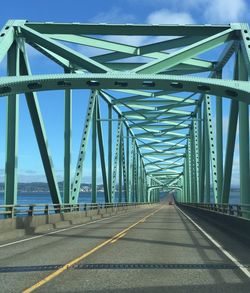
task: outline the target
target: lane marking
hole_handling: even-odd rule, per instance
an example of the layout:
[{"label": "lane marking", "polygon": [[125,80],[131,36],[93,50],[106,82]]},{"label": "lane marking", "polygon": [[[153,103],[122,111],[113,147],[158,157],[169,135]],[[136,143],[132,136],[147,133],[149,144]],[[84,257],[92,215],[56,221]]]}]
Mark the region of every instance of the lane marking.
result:
[{"label": "lane marking", "polygon": [[84,259],[98,250],[103,247],[110,243],[114,240],[122,235],[127,233],[128,231],[136,226],[141,223],[141,220],[146,219],[152,216],[156,213],[163,208],[163,206],[158,209],[139,220],[115,235],[109,239],[101,243],[92,249],[76,258],[72,260],[64,265],[59,269],[50,274],[41,280],[30,287],[21,292],[24,293],[29,293],[33,291],[42,286],[56,277],[65,271]]},{"label": "lane marking", "polygon": [[120,239],[126,235],[126,233],[123,233],[123,234],[116,238],[111,241],[110,243],[112,243],[112,244],[116,242]]},{"label": "lane marking", "polygon": [[239,262],[233,255],[223,248],[221,244],[218,242],[210,235],[204,230],[191,218],[184,212],[178,207],[176,206],[177,209],[197,228],[216,246],[220,251],[236,265],[249,279],[250,277],[250,273],[248,269],[244,267],[244,265]]},{"label": "lane marking", "polygon": [[[117,217],[121,216],[121,214],[117,214],[119,215],[116,215],[93,221],[77,225],[76,225],[72,227],[59,229],[59,230],[48,232],[44,234],[23,239],[15,241],[0,245],[0,249],[1,248],[9,246],[16,244],[25,242],[33,240],[44,237],[48,235],[50,235],[57,234],[62,232],[67,231],[74,229],[76,229],[80,227],[85,226],[96,223],[111,219]],[[133,211],[127,212],[126,215],[135,212],[134,209]]]}]

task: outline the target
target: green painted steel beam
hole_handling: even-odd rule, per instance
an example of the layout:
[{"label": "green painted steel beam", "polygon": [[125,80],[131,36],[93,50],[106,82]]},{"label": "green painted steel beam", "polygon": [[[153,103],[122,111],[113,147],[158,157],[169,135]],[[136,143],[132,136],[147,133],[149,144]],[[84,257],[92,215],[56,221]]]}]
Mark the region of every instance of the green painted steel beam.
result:
[{"label": "green painted steel beam", "polygon": [[61,56],[66,59],[67,59],[74,64],[78,64],[81,68],[86,69],[91,72],[109,72],[110,70],[109,68],[77,52],[70,48],[47,37],[25,26],[22,26],[21,29],[22,36],[26,38],[26,41],[34,42],[39,45]]},{"label": "green painted steel beam", "polygon": [[99,98],[98,96],[96,101],[97,113],[97,130],[99,146],[100,159],[101,163],[102,176],[103,182],[103,186],[104,192],[105,202],[110,202],[110,198],[108,186],[108,181],[106,167],[105,156],[104,143],[103,141],[102,124],[100,120],[101,118],[100,104],[99,102]]},{"label": "green painted steel beam", "polygon": [[29,45],[33,47],[36,50],[41,53],[45,56],[49,58],[49,59],[53,61],[62,67],[67,71],[71,72],[75,72],[75,70],[74,70],[77,66],[74,64],[73,64],[68,60],[53,52],[38,45],[34,43],[29,43]]},{"label": "green painted steel beam", "polygon": [[115,198],[116,182],[116,178],[118,166],[118,164],[120,156],[120,146],[121,136],[122,122],[119,122],[118,124],[116,136],[116,143],[114,155],[113,165],[112,182],[112,189],[111,198],[111,202],[114,202]]},{"label": "green painted steel beam", "polygon": [[[239,144],[240,178],[240,201],[242,205],[250,204],[250,184],[249,180],[250,176],[249,161],[249,106],[245,103],[239,102]],[[247,64],[245,64],[243,54],[241,48],[238,52],[238,62],[237,66],[238,74],[238,78],[241,80],[248,80],[248,76],[249,72],[247,68]],[[246,217],[250,218],[249,214],[245,214]],[[250,33],[248,33],[248,38],[250,35]]]},{"label": "green painted steel beam", "polygon": [[112,200],[112,163],[112,148],[113,134],[113,130],[112,113],[112,104],[109,103],[108,106],[108,118],[110,119],[108,123],[108,178],[109,198],[109,202],[113,201]]},{"label": "green painted steel beam", "polygon": [[71,154],[72,126],[72,92],[69,88],[65,90],[64,105],[64,157],[64,193],[63,191],[64,199],[64,203],[70,203],[71,199]]},{"label": "green painted steel beam", "polygon": [[174,152],[170,150],[164,149],[166,150],[161,150],[157,151],[149,152],[142,153],[143,156],[160,155],[160,156],[163,155],[167,155],[165,156],[172,155],[179,155],[179,153],[178,152]]},{"label": "green painted steel beam", "polygon": [[[108,64],[106,63],[109,61],[114,61],[123,59],[131,57],[137,56],[137,54],[131,54],[116,52],[97,56],[92,58],[94,60],[100,63]],[[199,67],[208,70],[213,70],[213,67],[214,63],[196,58],[195,58],[188,60],[184,60],[183,63],[180,62],[173,65],[171,68],[175,67],[175,66],[180,64],[182,66],[189,66],[195,68]],[[145,58],[162,59],[169,58],[167,57],[171,54],[170,53],[162,52],[152,52],[141,56]],[[145,66],[147,65],[142,65],[137,68],[133,69],[133,71],[137,72],[138,68],[140,68]],[[165,70],[165,68],[161,70],[157,73],[163,73],[160,71]]]},{"label": "green painted steel beam", "polygon": [[217,165],[216,146],[216,142],[214,133],[213,129],[212,118],[212,113],[211,109],[212,105],[210,96],[205,95],[205,100],[204,100],[206,108],[206,115],[205,119],[207,119],[206,123],[208,136],[210,154],[211,162],[212,177],[213,185],[213,190],[214,200],[215,204],[220,202],[220,198],[218,194],[218,184]]},{"label": "green painted steel beam", "polygon": [[182,62],[199,54],[203,53],[220,45],[230,40],[231,40],[231,34],[233,30],[229,29],[225,31],[209,37],[197,42],[192,44],[187,47],[176,52],[171,53],[166,57],[159,60],[153,61],[134,70],[134,72],[145,74],[146,73],[157,73],[163,70],[173,67],[173,66]]},{"label": "green painted steel beam", "polygon": [[[7,120],[6,127],[7,125],[6,134],[6,151],[5,174],[5,185],[4,200],[4,204],[7,205],[17,204],[17,179],[18,157],[18,134],[19,100],[19,95],[12,94],[7,97]],[[10,76],[19,76],[20,72],[19,64],[20,52],[16,42],[14,42],[10,47],[7,56],[7,74]]]},{"label": "green painted steel beam", "polygon": [[[7,54],[8,50],[10,49],[12,45],[14,40],[14,36],[15,32],[13,26],[12,28],[13,21],[11,20],[7,22],[0,32],[0,63]],[[16,75],[15,73],[14,75]]]},{"label": "green painted steel beam", "polygon": [[250,29],[248,24],[247,23],[243,23],[242,25],[241,23],[241,41],[240,45],[244,60],[244,62],[249,76],[250,68],[250,56],[249,39]]},{"label": "green painted steel beam", "polygon": [[123,98],[115,100],[113,103],[113,104],[120,105],[133,103],[137,105],[152,105],[156,106],[160,105],[161,106],[168,105],[172,105],[172,102],[176,102],[181,103],[187,106],[192,105],[194,104],[194,100],[192,99],[181,98],[173,96],[169,96],[163,95],[165,96],[159,96],[153,99],[150,96],[149,98],[145,97],[142,100],[141,96],[131,96],[127,98]]},{"label": "green painted steel beam", "polygon": [[134,55],[151,56],[149,57],[154,58],[152,54],[153,53],[176,48],[186,46],[191,44],[201,39],[203,37],[197,36],[193,37],[186,37],[176,38],[164,41],[151,44],[145,45],[138,47],[134,46],[130,46],[130,51],[128,50],[117,50],[113,49],[114,53],[105,54],[100,56],[98,56],[95,58],[101,62],[105,62],[112,61],[129,57],[129,54]]},{"label": "green painted steel beam", "polygon": [[[119,200],[142,202],[149,200],[155,202],[159,200],[158,187],[177,188],[178,192],[178,199],[190,202],[210,202],[210,170],[216,202],[220,202],[221,188],[223,195],[223,201],[228,199],[229,194],[238,110],[240,114],[240,167],[241,197],[250,201],[248,194],[249,161],[248,106],[250,102],[250,85],[248,81],[250,57],[248,45],[249,29],[247,24],[231,24],[227,26],[111,25],[31,23],[21,20],[14,20],[9,27],[2,30],[0,40],[0,59],[10,52],[10,47],[15,39],[21,52],[22,76],[9,76],[0,78],[0,96],[14,96],[25,93],[28,103],[38,142],[53,201],[55,203],[61,203],[60,195],[47,145],[43,145],[46,138],[38,103],[34,91],[61,90],[65,96],[65,136],[64,201],[77,204],[90,126],[92,121],[92,178],[93,202],[96,202],[97,152],[97,136],[106,202],[114,202],[118,172],[119,192]],[[71,106],[71,92],[75,89],[90,89],[93,95],[89,102],[77,165],[76,173],[70,193]],[[51,60],[57,63],[66,73],[58,74],[30,76],[25,65],[25,44],[29,44]],[[232,102],[227,149],[225,159],[225,175],[222,169],[222,103],[219,97],[229,98]],[[152,43],[140,46],[126,44],[121,37],[119,43],[103,36],[109,31],[110,35],[126,36],[131,35],[148,35],[151,31]],[[232,55],[240,49],[243,54],[237,54],[234,80],[222,80],[220,74]],[[109,53],[90,58],[73,50],[69,43],[75,43],[84,47],[93,47],[109,51]],[[208,95],[217,97],[217,120],[216,141],[213,132],[211,106]],[[108,106],[108,119],[101,119],[97,91]],[[101,123],[107,120],[108,147],[105,154]],[[118,125],[114,155],[112,151],[113,131],[112,126],[116,120]],[[213,61],[203,59],[201,53],[212,51]],[[210,50],[224,44],[220,54]],[[159,41],[155,37],[161,32],[167,39]],[[210,71],[209,77],[205,78],[197,74]],[[143,61],[134,61],[137,56]],[[107,167],[104,161],[108,155]],[[204,111],[200,109],[204,102]],[[117,120],[112,111],[118,116]],[[125,137],[123,131],[126,127]]]},{"label": "green painted steel beam", "polygon": [[81,140],[80,147],[76,168],[75,174],[72,187],[71,198],[71,202],[73,203],[77,203],[78,201],[79,194],[82,175],[83,167],[84,160],[86,155],[86,151],[88,139],[91,123],[91,121],[93,114],[95,103],[96,98],[98,94],[98,91],[92,91],[89,98],[86,116]]},{"label": "green painted steel beam", "polygon": [[67,87],[74,89],[89,89],[119,88],[123,87],[123,84],[119,83],[119,80],[125,82],[128,88],[143,88],[145,82],[150,82],[151,88],[166,89],[178,87],[179,91],[188,92],[205,92],[212,95],[218,95],[248,103],[250,102],[250,100],[248,96],[250,92],[250,86],[248,82],[235,80],[235,81],[215,79],[180,76],[163,76],[148,74],[122,74],[118,73],[102,74],[92,74],[64,74],[23,76],[17,77],[4,77],[0,78],[0,96],[3,96],[7,94],[15,94],[36,91],[64,89]]},{"label": "green painted steel beam", "polygon": [[[217,203],[221,203],[222,197],[223,174],[223,98],[217,95],[216,100],[216,147],[217,175],[217,188],[218,190],[217,195],[218,199]],[[217,77],[221,79],[221,73],[217,73]]]},{"label": "green painted steel beam", "polygon": [[91,169],[92,173],[91,179],[92,179],[91,189],[92,189],[91,193],[92,203],[96,203],[97,197],[97,104],[98,94],[93,102],[94,104],[94,106],[92,116],[92,165]]},{"label": "green painted steel beam", "polygon": [[195,165],[196,187],[196,202],[200,202],[199,181],[200,171],[200,165],[199,148],[199,139],[198,128],[198,124],[197,120],[194,120],[193,123],[193,139],[194,155]]},{"label": "green painted steel beam", "polygon": [[130,124],[132,125],[130,126],[132,129],[135,128],[141,128],[145,126],[146,127],[152,129],[162,129],[163,127],[170,126],[175,126],[180,128],[184,127],[185,128],[190,126],[188,124],[173,122],[167,120],[161,119],[157,120],[153,121],[155,122],[150,121],[146,121],[141,123]]},{"label": "green painted steel beam", "polygon": [[84,34],[89,35],[126,35],[124,36],[133,35],[140,35],[163,36],[207,36],[219,33],[230,28],[238,29],[231,25],[186,25],[152,24],[96,24],[84,23],[86,24],[78,23],[64,23],[42,22],[26,22],[25,25],[26,26],[45,34],[59,34],[62,32],[65,34],[73,34],[80,35]]},{"label": "green painted steel beam", "polygon": [[[51,196],[53,204],[61,204],[62,202],[60,194],[59,187],[57,182],[54,168],[52,159],[49,148],[48,141],[40,108],[38,98],[35,92],[31,93],[26,93],[26,100],[31,118],[36,137],[43,165]],[[20,53],[20,75],[30,75],[31,71],[25,51]]]},{"label": "green painted steel beam", "polygon": [[[239,110],[239,102],[234,100],[232,100],[230,106],[229,122],[228,127],[228,133],[226,150],[224,168],[224,176],[223,180],[222,197],[222,203],[229,203],[229,198],[231,186],[232,169],[233,165],[233,158],[235,146],[236,133],[238,116]],[[238,65],[238,54],[237,54],[235,59],[234,74],[234,78],[237,79],[239,78]]]},{"label": "green painted steel beam", "polygon": [[[209,62],[202,60],[195,60],[197,65],[198,61],[200,66],[196,65],[192,64],[189,60],[184,63],[178,64],[174,66],[167,70],[160,72],[162,74],[170,74],[177,75],[192,74],[197,73],[210,72],[215,70],[216,63],[214,62]],[[133,62],[131,61],[130,63],[120,62],[105,62],[102,64],[112,70],[121,71],[131,71],[137,68],[137,67],[142,66],[146,64],[145,62]],[[97,57],[93,59],[97,59]],[[78,66],[75,67],[78,68]]]},{"label": "green painted steel beam", "polygon": [[126,45],[116,42],[112,42],[107,40],[90,37],[83,36],[70,34],[47,34],[49,35],[45,35],[45,36],[53,39],[56,40],[68,42],[76,44],[88,46],[101,49],[114,51],[119,52],[123,52],[123,53],[139,55],[138,53],[139,49],[137,47]]}]

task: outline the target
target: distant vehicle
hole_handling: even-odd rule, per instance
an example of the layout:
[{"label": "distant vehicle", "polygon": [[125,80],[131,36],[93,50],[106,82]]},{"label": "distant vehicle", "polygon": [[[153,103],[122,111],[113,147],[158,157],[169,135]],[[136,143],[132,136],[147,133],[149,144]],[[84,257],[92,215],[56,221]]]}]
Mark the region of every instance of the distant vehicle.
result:
[{"label": "distant vehicle", "polygon": [[173,202],[171,201],[169,201],[169,205],[173,205]]}]

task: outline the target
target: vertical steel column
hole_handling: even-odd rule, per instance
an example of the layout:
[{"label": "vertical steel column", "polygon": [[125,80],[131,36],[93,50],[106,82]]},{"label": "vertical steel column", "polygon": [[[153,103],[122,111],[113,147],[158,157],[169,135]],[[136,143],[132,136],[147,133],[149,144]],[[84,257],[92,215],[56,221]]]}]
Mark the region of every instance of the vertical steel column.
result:
[{"label": "vertical steel column", "polygon": [[205,161],[204,159],[205,167],[205,191],[204,202],[206,203],[210,203],[210,157],[209,140],[208,135],[207,116],[207,110],[206,103],[204,100],[204,130],[203,128],[204,134],[204,143]]},{"label": "vertical steel column", "polygon": [[134,202],[134,193],[135,195],[134,186],[134,150],[135,146],[134,141],[135,140],[132,136],[131,145],[131,151],[130,155],[131,159],[130,160],[131,164],[130,166],[131,180],[130,185],[131,187],[130,186],[131,194],[131,201]]},{"label": "vertical steel column", "polygon": [[91,123],[96,101],[96,97],[98,96],[98,92],[95,90],[96,91],[91,91],[91,93],[88,104],[87,109],[83,131],[80,147],[79,152],[76,168],[75,174],[73,182],[72,192],[71,194],[72,200],[71,198],[72,203],[77,203],[78,201],[79,194],[82,175],[83,167],[84,159],[85,161],[86,151],[89,134]]},{"label": "vertical steel column", "polygon": [[196,120],[193,121],[194,139],[194,149],[195,167],[195,174],[196,178],[195,182],[196,192],[196,202],[200,202],[199,182],[200,174],[200,167],[199,144],[199,133],[198,128],[197,117]]},{"label": "vertical steel column", "polygon": [[[40,110],[39,103],[37,96],[35,92],[29,92],[25,94],[25,95],[32,123],[36,137],[46,176],[53,204],[61,204],[62,202],[58,185],[56,178],[52,160],[49,148],[48,142],[44,125],[41,112]],[[20,72],[22,76],[31,75],[31,72],[28,60],[24,49],[24,52],[20,52]]]},{"label": "vertical steel column", "polygon": [[144,169],[142,155],[140,155],[141,167],[141,195],[142,199],[141,197],[142,202],[145,202],[145,198],[144,187]]},{"label": "vertical steel column", "polygon": [[[119,150],[119,194],[118,201],[121,202],[122,202],[122,152],[123,136],[123,128],[121,130],[121,136]],[[123,125],[121,126],[122,128],[123,126]]]},{"label": "vertical steel column", "polygon": [[189,180],[189,202],[192,202],[193,198],[193,186],[192,169],[192,163],[191,146],[191,138],[189,138],[188,141],[188,164],[189,170],[188,168]]},{"label": "vertical steel column", "polygon": [[140,162],[140,157],[139,150],[137,147],[137,175],[138,173],[137,180],[137,194],[138,202],[142,201],[141,200],[141,192],[140,185],[141,187],[140,182],[140,167],[141,169]]},{"label": "vertical steel column", "polygon": [[126,143],[126,169],[127,175],[126,173],[127,182],[126,180],[127,188],[126,186],[127,196],[128,202],[131,202],[131,197],[130,180],[130,132],[128,126],[126,129],[126,136],[127,134]]},{"label": "vertical steel column", "polygon": [[[6,153],[5,176],[5,185],[4,204],[6,205],[17,204],[17,179],[18,157],[18,122],[19,100],[19,96],[14,94],[7,97],[7,126],[6,149]],[[8,76],[19,76],[19,59],[20,53],[16,42],[14,41],[8,51],[7,58],[7,66]]]},{"label": "vertical steel column", "polygon": [[186,169],[186,177],[187,193],[187,202],[191,202],[190,186],[190,182],[189,177],[190,179],[189,168],[189,156],[188,145],[188,141],[187,143],[186,158],[186,167],[185,165]]},{"label": "vertical steel column", "polygon": [[125,202],[128,202],[128,193],[127,186],[128,188],[127,183],[127,175],[126,164],[125,153],[124,138],[123,131],[122,133],[122,140],[121,149],[122,163],[122,167],[123,183],[123,187],[124,197],[123,197]]},{"label": "vertical steel column", "polygon": [[102,172],[103,184],[104,190],[105,202],[110,202],[110,197],[108,187],[107,175],[105,159],[105,154],[103,140],[102,128],[101,117],[99,99],[99,97],[98,96],[96,101],[97,113],[97,127],[98,137],[99,147],[101,166]]},{"label": "vertical steel column", "polygon": [[193,123],[193,127],[190,134],[191,134],[191,153],[192,171],[192,188],[193,192],[192,197],[192,202],[197,202],[197,183],[196,183],[198,180],[196,170],[197,172],[196,157],[196,150],[195,143],[196,145],[195,138],[195,132],[194,125]]},{"label": "vertical steel column", "polygon": [[[205,139],[205,111],[206,113],[205,106],[204,105],[203,110],[202,122],[200,126],[200,131],[202,132],[200,138],[201,138],[200,155],[200,185],[199,189],[200,195],[200,202],[204,203],[205,187],[205,182],[204,184],[205,178]],[[201,112],[201,106],[200,108],[200,114]]]},{"label": "vertical steel column", "polygon": [[[223,137],[222,116],[222,104],[223,98],[217,95],[216,100],[216,141],[217,169],[217,179],[218,199],[218,203],[221,203],[222,199],[222,194],[223,174]],[[217,72],[217,78],[221,78],[222,77],[222,73],[221,72]]]},{"label": "vertical steel column", "polygon": [[[198,129],[197,134],[198,132],[198,148],[199,166],[198,170],[199,174],[198,191],[198,197],[199,202],[202,202],[201,185],[201,176],[202,170],[201,172],[202,166],[203,163],[203,169],[204,167],[204,162],[202,162],[202,154],[204,153],[203,149],[202,134],[202,114],[201,103],[199,103],[198,108],[197,116],[198,118],[197,125]],[[204,181],[204,176],[203,178],[203,183]],[[204,196],[204,192],[203,190],[203,194]]]},{"label": "vertical steel column", "polygon": [[222,201],[223,203],[227,203],[229,202],[229,198],[231,183],[232,167],[233,161],[233,157],[235,145],[236,132],[237,124],[238,112],[239,106],[238,108],[239,103],[235,100],[231,100],[230,114],[229,117],[228,133],[227,144],[225,159],[224,174],[223,184],[222,195]]},{"label": "vertical steel column", "polygon": [[[65,89],[64,106],[64,159],[64,203],[71,203],[71,150],[72,128],[72,90],[70,89]],[[66,70],[65,69],[65,73],[70,73],[70,71]]]},{"label": "vertical steel column", "polygon": [[122,121],[119,119],[122,117],[118,116],[119,118],[118,126],[117,131],[116,140],[116,144],[114,158],[113,170],[112,179],[112,190],[111,197],[113,203],[115,199],[116,186],[116,182],[117,168],[120,156],[120,147],[121,135]]},{"label": "vertical steel column", "polygon": [[[246,204],[250,204],[250,184],[249,179],[250,181],[249,162],[249,105],[243,102],[239,102],[239,147],[240,169],[240,201],[242,205]],[[248,81],[248,73],[246,68],[241,50],[239,50],[238,55],[238,68],[239,80]],[[250,217],[250,215],[246,213],[244,216]]]},{"label": "vertical steel column", "polygon": [[137,158],[136,154],[137,150],[136,148],[135,139],[133,143],[134,144],[133,151],[133,170],[134,182],[133,187],[134,191],[133,198],[134,202],[137,202],[137,163],[136,156]]},{"label": "vertical steel column", "polygon": [[[223,203],[227,203],[229,202],[229,198],[231,185],[232,167],[233,163],[233,159],[235,144],[236,133],[239,108],[239,103],[237,100],[233,99],[231,101],[229,118],[228,133],[227,144],[225,157],[224,176],[223,180],[222,197],[222,201]],[[237,53],[235,60],[234,75],[234,79],[238,81],[238,55]]]},{"label": "vertical steel column", "polygon": [[112,110],[112,104],[108,104],[108,181],[109,197],[109,201],[112,202],[112,150],[113,132],[112,127],[113,129],[112,118],[113,115]]},{"label": "vertical steel column", "polygon": [[184,168],[183,172],[184,170],[183,179],[184,179],[183,182],[183,189],[184,193],[183,202],[187,202],[187,179],[186,181],[187,173],[187,164],[185,159],[184,164]]},{"label": "vertical steel column", "polygon": [[97,190],[96,179],[97,173],[96,169],[97,157],[97,144],[96,146],[97,140],[96,142],[97,136],[97,104],[96,100],[98,99],[98,95],[94,101],[94,105],[92,117],[92,186],[92,194],[91,192],[92,198],[92,203],[96,203],[97,195]]},{"label": "vertical steel column", "polygon": [[212,118],[211,105],[211,101],[210,97],[206,95],[205,97],[206,115],[207,136],[207,137],[209,145],[209,152],[211,160],[212,178],[213,186],[214,202],[217,203],[219,202],[218,196],[217,177],[217,171],[216,152],[215,139],[213,131]]}]

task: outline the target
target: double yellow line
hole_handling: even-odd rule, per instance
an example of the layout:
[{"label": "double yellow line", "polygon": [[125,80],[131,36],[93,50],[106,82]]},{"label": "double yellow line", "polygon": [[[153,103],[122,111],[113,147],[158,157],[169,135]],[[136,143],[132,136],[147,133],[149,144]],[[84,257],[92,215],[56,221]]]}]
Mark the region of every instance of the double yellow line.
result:
[{"label": "double yellow line", "polygon": [[106,245],[110,243],[114,243],[124,236],[128,231],[136,226],[141,223],[144,223],[146,219],[150,217],[159,211],[162,207],[144,217],[138,221],[115,235],[111,238],[103,242],[95,247],[89,251],[72,260],[64,265],[64,266],[50,274],[49,275],[30,287],[24,290],[23,293],[28,293],[33,291],[42,286],[53,279],[59,275],[79,262],[95,252]]}]

